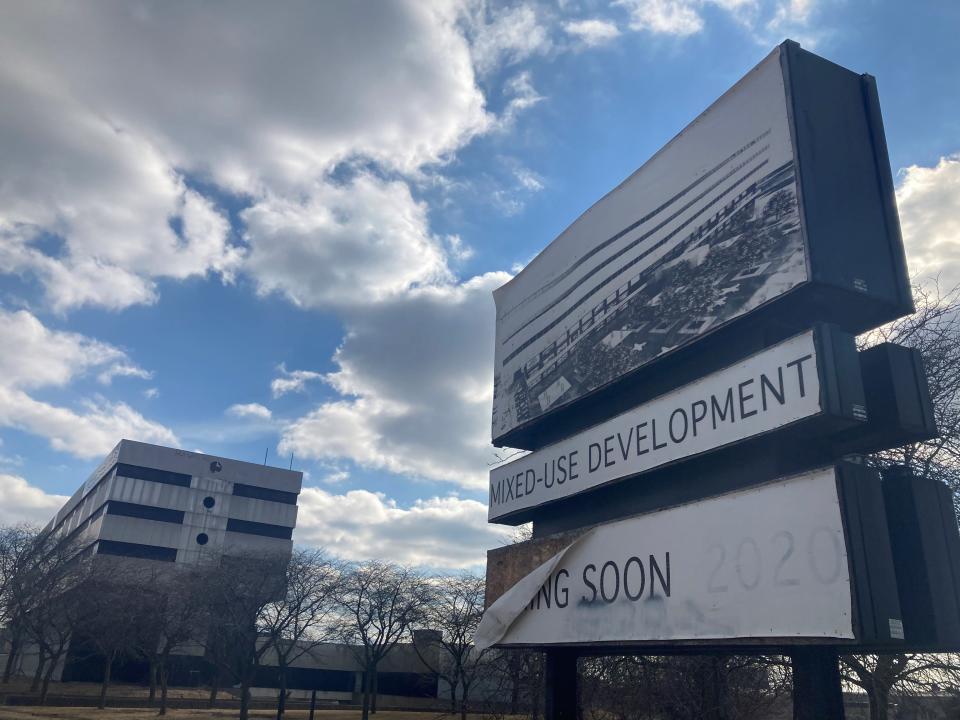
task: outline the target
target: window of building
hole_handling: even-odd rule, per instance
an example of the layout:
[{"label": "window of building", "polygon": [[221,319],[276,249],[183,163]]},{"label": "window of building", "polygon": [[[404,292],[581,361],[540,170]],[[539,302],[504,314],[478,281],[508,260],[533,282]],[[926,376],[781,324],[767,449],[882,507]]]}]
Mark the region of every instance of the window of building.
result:
[{"label": "window of building", "polygon": [[227,531],[240,533],[251,534],[284,539],[291,539],[293,528],[289,527],[230,518],[227,522]]},{"label": "window of building", "polygon": [[208,534],[200,532],[196,537],[196,543],[202,546],[207,544],[209,540]]},{"label": "window of building", "polygon": [[107,505],[107,515],[132,517],[176,524],[182,524],[184,519],[184,512],[177,510],[111,500]]},{"label": "window of building", "polygon": [[283,491],[257,486],[235,483],[233,487],[233,495],[276,502],[293,505],[296,505],[297,499],[297,493]]},{"label": "window of building", "polygon": [[211,496],[205,496],[202,502],[203,506],[207,509],[212,509],[215,505],[215,499]]},{"label": "window of building", "polygon": [[97,544],[97,554],[132,557],[169,562],[176,562],[177,549],[165,547],[111,540],[100,540]]},{"label": "window of building", "polygon": [[185,487],[190,487],[191,483],[191,476],[186,474],[145,467],[119,463],[117,466],[117,475],[124,477]]}]

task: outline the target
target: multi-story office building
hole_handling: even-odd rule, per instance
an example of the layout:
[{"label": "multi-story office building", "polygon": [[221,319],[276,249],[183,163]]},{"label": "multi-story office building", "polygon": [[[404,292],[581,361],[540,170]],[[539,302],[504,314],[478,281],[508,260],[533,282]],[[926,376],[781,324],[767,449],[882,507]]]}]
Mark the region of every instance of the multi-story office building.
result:
[{"label": "multi-story office building", "polygon": [[212,554],[290,554],[297,513],[297,501],[303,473],[127,440],[121,441],[50,522],[46,529],[73,536],[95,554],[133,557],[167,562],[190,563]]}]

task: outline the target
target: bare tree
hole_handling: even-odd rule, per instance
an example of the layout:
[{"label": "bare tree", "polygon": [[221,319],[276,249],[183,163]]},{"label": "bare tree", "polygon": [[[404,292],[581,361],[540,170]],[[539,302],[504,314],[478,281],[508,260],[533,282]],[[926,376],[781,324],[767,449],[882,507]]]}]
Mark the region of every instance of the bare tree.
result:
[{"label": "bare tree", "polygon": [[103,662],[103,672],[97,708],[105,708],[114,663],[121,658],[134,652],[137,646],[138,632],[145,612],[149,612],[141,595],[136,573],[143,571],[128,560],[103,557],[97,557],[90,564],[82,585],[78,588],[77,601],[86,605],[83,614],[85,620],[82,644]]},{"label": "bare tree", "polygon": [[[284,595],[286,576],[286,559],[281,556],[250,554],[241,556],[224,556],[218,566],[210,569],[206,575],[204,590],[207,600],[206,609],[210,620],[205,639],[205,647],[209,657],[217,664],[218,673],[231,677],[240,687],[240,720],[248,720],[250,704],[250,690],[256,677],[257,670],[271,646],[269,642],[261,642],[258,633],[258,620],[266,613],[266,608]],[[215,698],[215,688],[210,697]]]},{"label": "bare tree", "polygon": [[23,641],[24,629],[22,619],[23,593],[30,588],[24,581],[24,576],[38,533],[37,529],[24,525],[0,528],[0,625],[6,628],[10,645],[7,660],[3,670],[2,680],[5,684],[9,682]]},{"label": "bare tree", "polygon": [[332,630],[327,622],[334,607],[334,601],[339,589],[340,575],[338,566],[319,549],[299,549],[294,551],[286,565],[283,592],[282,596],[262,607],[257,619],[258,634],[269,647],[278,667],[279,687],[278,691],[277,720],[281,720],[285,711],[287,688],[287,670],[297,659],[309,653],[320,643],[330,639]]},{"label": "bare tree", "polygon": [[148,662],[150,685],[149,703],[153,703],[157,686],[160,692],[159,715],[165,715],[168,708],[168,687],[170,659],[174,653],[200,641],[207,626],[206,601],[203,591],[206,567],[202,565],[169,566],[154,563],[144,567],[133,579],[142,610],[138,615],[138,625],[134,638],[134,652]]},{"label": "bare tree", "polygon": [[408,633],[409,629],[418,622],[430,599],[432,589],[424,577],[412,569],[389,563],[370,561],[353,567],[344,574],[338,597],[341,614],[337,633],[340,639],[355,646],[355,654],[364,670],[362,720],[368,720],[370,712],[376,712],[377,678],[378,665]]},{"label": "bare tree", "polygon": [[474,574],[465,573],[458,576],[437,578],[432,598],[420,615],[418,624],[428,639],[426,643],[414,641],[414,647],[422,662],[449,685],[451,694],[451,711],[455,713],[459,704],[461,719],[466,720],[472,687],[488,667],[488,661],[492,656],[488,650],[478,651],[473,645],[473,638],[483,614],[485,578]]},{"label": "bare tree", "polygon": [[[939,434],[937,438],[876,453],[867,460],[881,470],[895,465],[906,466],[918,477],[935,479],[946,483],[953,491],[955,508],[960,498],[960,287],[944,292],[936,282],[933,286],[914,286],[915,313],[867,334],[860,339],[861,348],[884,342],[892,342],[918,349],[922,357]],[[842,657],[841,669],[846,680],[863,689],[868,696],[871,720],[885,720],[889,714],[889,701],[892,692],[908,693],[927,684],[932,673],[943,683],[955,682],[958,677],[957,657],[949,656],[900,654],[877,656],[862,655]]]},{"label": "bare tree", "polygon": [[65,597],[80,581],[80,565],[75,561],[81,548],[69,538],[57,533],[18,528],[6,536],[10,554],[5,572],[4,590],[7,619],[13,630],[12,645],[6,671],[12,671],[12,660],[24,640],[29,639],[36,643],[38,650],[38,661],[31,688],[35,691],[47,686],[54,667],[64,654],[75,626],[75,608],[65,602]]},{"label": "bare tree", "polygon": [[581,664],[582,687],[581,702],[584,708],[616,720],[636,720],[668,717],[677,720],[760,720],[777,714],[790,689],[789,673],[782,659],[748,656],[609,656],[585,659]]}]

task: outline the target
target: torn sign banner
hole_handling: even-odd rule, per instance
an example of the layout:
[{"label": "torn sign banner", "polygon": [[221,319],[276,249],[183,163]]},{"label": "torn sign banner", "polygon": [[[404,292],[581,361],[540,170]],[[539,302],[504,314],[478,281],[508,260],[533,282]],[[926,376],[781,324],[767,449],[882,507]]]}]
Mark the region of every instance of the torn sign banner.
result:
[{"label": "torn sign banner", "polygon": [[490,646],[737,640],[820,638],[854,639],[850,571],[835,467],[831,467],[686,505],[597,527],[577,538],[514,585],[488,608],[475,639],[478,648]]}]

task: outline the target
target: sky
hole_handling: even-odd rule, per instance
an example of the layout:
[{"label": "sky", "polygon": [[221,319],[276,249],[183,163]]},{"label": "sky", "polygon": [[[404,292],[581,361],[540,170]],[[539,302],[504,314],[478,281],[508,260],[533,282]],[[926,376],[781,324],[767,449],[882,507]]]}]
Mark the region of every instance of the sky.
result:
[{"label": "sky", "polygon": [[122,437],[156,443],[304,471],[296,540],[354,560],[375,557],[437,568],[476,568],[513,530],[486,524],[486,477],[498,454],[490,444],[495,290],[582,213],[632,172],[785,38],[877,80],[910,268],[915,275],[960,283],[960,4],[948,0],[904,3],[845,0],[641,0],[496,3],[477,0],[318,2],[0,1],[0,523],[45,522]]}]

